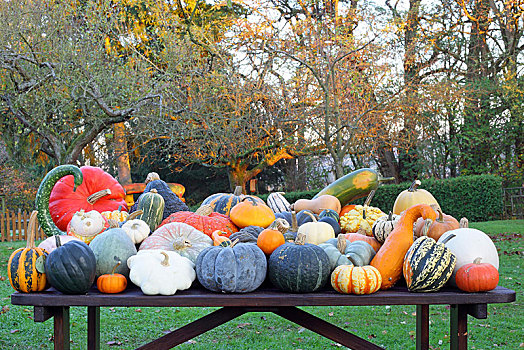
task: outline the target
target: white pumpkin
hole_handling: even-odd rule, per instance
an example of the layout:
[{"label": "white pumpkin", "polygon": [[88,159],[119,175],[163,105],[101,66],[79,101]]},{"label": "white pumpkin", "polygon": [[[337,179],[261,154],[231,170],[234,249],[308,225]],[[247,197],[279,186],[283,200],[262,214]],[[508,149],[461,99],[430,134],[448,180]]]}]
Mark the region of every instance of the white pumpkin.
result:
[{"label": "white pumpkin", "polygon": [[94,210],[87,212],[82,209],[74,214],[71,220],[68,225],[67,230],[68,235],[76,237],[88,244],[92,241],[94,237],[104,231],[109,226],[107,219],[102,216],[98,211]]},{"label": "white pumpkin", "polygon": [[313,214],[306,212],[313,220],[313,222],[308,222],[301,225],[298,229],[297,234],[303,234],[306,236],[305,243],[310,243],[318,245],[325,242],[330,239],[335,238],[335,233],[333,227],[329,224],[325,222],[318,222]]},{"label": "white pumpkin", "polygon": [[452,285],[456,286],[455,280],[455,276],[458,270],[463,266],[470,263],[473,263],[476,258],[482,258],[482,262],[492,264],[498,271],[499,265],[499,258],[496,247],[488,235],[477,229],[465,227],[446,232],[439,238],[438,242],[444,244],[457,258],[455,269],[449,281]]},{"label": "white pumpkin", "polygon": [[127,263],[130,270],[129,278],[136,285],[141,288],[142,292],[147,295],[173,295],[179,290],[184,290],[190,288],[196,277],[195,264],[188,259],[175,252],[162,250],[143,250],[128,258]]},{"label": "white pumpkin", "polygon": [[149,236],[150,232],[150,228],[148,224],[144,221],[139,219],[133,219],[131,220],[125,221],[121,227],[126,233],[130,237],[134,244],[139,244]]},{"label": "white pumpkin", "polygon": [[[57,248],[56,244],[56,240],[55,236],[51,236],[46,239],[39,244],[38,247],[44,249],[49,253],[50,253]],[[78,241],[82,241],[80,239],[72,236],[66,235],[61,235],[59,236],[58,236],[62,245],[67,244],[66,243],[74,240]]]}]

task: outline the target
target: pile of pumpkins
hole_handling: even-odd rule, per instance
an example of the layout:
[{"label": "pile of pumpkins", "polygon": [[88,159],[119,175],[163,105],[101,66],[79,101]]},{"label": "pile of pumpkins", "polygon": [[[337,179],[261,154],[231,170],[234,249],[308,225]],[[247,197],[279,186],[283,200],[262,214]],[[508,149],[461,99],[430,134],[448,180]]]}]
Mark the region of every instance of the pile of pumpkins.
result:
[{"label": "pile of pumpkins", "polygon": [[[367,168],[357,170],[332,183],[311,199],[300,199],[291,205],[281,193],[271,193],[265,202],[257,196],[242,195],[240,186],[232,193],[217,193],[206,198],[198,210],[191,212],[155,173],[148,174],[146,191],[140,196],[132,213],[128,213],[124,190],[112,176],[99,168],[64,165],[51,170],[43,180],[37,193],[36,208],[30,219],[27,246],[14,251],[8,263],[8,277],[14,289],[21,292],[41,291],[51,286],[66,294],[82,294],[87,292],[95,281],[99,292],[116,293],[125,290],[129,281],[138,286],[145,295],[169,295],[190,288],[196,279],[206,289],[217,292],[244,293],[256,290],[267,280],[280,290],[297,293],[313,292],[329,284],[340,293],[367,294],[391,288],[403,277],[409,290],[415,292],[437,291],[448,282],[464,291],[475,292],[493,289],[498,285],[498,257],[495,246],[487,235],[478,230],[462,227],[456,219],[444,214],[437,202],[429,192],[418,188],[418,181],[399,195],[392,211],[389,215],[369,205],[379,181],[378,173]],[[49,238],[36,247],[34,241],[38,222]],[[363,206],[347,205],[350,201],[369,195]]]}]

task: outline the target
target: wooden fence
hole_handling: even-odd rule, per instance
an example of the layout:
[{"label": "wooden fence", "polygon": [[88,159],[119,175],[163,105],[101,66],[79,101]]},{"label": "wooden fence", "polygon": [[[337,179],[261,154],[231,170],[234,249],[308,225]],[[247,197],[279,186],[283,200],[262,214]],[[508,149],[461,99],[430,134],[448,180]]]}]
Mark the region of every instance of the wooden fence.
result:
[{"label": "wooden fence", "polygon": [[[4,242],[7,241],[13,241],[26,240],[27,236],[29,219],[31,212],[23,212],[19,210],[18,212],[12,211],[7,210],[6,212],[0,214],[0,241]],[[47,237],[39,226],[35,240],[41,240],[47,238]]]}]

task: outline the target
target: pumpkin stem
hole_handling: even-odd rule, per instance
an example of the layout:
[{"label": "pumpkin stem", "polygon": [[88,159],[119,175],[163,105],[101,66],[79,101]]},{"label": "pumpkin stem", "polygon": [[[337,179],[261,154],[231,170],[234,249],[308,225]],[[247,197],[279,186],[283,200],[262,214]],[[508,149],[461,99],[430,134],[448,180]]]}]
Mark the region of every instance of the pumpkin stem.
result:
[{"label": "pumpkin stem", "polygon": [[237,237],[234,241],[233,240],[229,246],[231,248],[233,248],[239,241],[239,240]]},{"label": "pumpkin stem", "polygon": [[295,244],[302,245],[304,245],[306,240],[306,234],[302,232],[298,232],[296,237],[295,240]]},{"label": "pumpkin stem", "polygon": [[212,214],[213,212],[213,207],[210,205],[202,205],[202,206],[198,208],[195,212],[195,214],[203,216],[208,216]]},{"label": "pumpkin stem", "polygon": [[116,270],[118,267],[119,266],[121,265],[121,261],[118,261],[118,262],[113,268],[111,272],[111,275],[114,275]]},{"label": "pumpkin stem", "polygon": [[417,190],[417,187],[421,185],[421,181],[417,179],[416,181],[415,179],[408,189],[409,192],[413,192]]},{"label": "pumpkin stem", "polygon": [[388,181],[392,181],[395,180],[395,177],[380,177],[379,175],[378,181],[379,183]]},{"label": "pumpkin stem", "polygon": [[234,191],[233,195],[238,196],[242,195],[242,186],[236,186]]},{"label": "pumpkin stem", "polygon": [[160,180],[158,173],[154,172],[152,172],[148,174],[145,180],[145,182],[146,186],[149,182],[156,180]]},{"label": "pumpkin stem", "polygon": [[317,222],[317,220],[315,216],[310,212],[306,210],[305,212],[304,210],[304,213],[311,217],[313,220],[313,222]]},{"label": "pumpkin stem", "polygon": [[29,220],[27,235],[27,241],[26,248],[32,248],[30,249],[36,248],[34,241],[36,233],[36,229],[37,225],[36,226],[37,221],[37,217],[38,211],[34,210],[31,214]]},{"label": "pumpkin stem", "polygon": [[297,232],[298,228],[298,225],[296,213],[294,210],[291,213],[291,217],[292,221],[291,228],[292,232]]},{"label": "pumpkin stem", "polygon": [[172,245],[175,250],[176,251],[187,247],[191,247],[192,246],[191,242],[183,238],[179,237],[174,239]]},{"label": "pumpkin stem", "polygon": [[347,241],[344,234],[339,234],[337,237],[337,248],[341,254],[344,254],[345,251],[347,246]]},{"label": "pumpkin stem", "polygon": [[447,237],[443,239],[440,243],[445,244],[452,239],[456,237],[456,235],[451,233],[447,236]]},{"label": "pumpkin stem", "polygon": [[438,216],[437,217],[436,221],[439,223],[444,223],[444,216],[443,212],[439,206],[435,204],[432,204],[431,207],[436,211]]},{"label": "pumpkin stem", "polygon": [[376,192],[376,190],[372,190],[368,195],[364,203],[364,206],[369,206],[370,203]]},{"label": "pumpkin stem", "polygon": [[129,221],[135,219],[139,216],[143,214],[143,210],[139,209],[140,210],[137,210],[127,216],[126,221]]},{"label": "pumpkin stem", "polygon": [[427,236],[430,227],[433,222],[433,220],[429,219],[425,219],[424,224],[421,235],[423,236]]},{"label": "pumpkin stem", "polygon": [[393,221],[393,216],[391,215],[393,215],[392,211],[389,211],[388,217],[387,221]]},{"label": "pumpkin stem", "polygon": [[255,199],[250,196],[247,196],[241,200],[242,202],[246,200],[250,200],[251,201],[251,205],[256,206],[260,205],[259,204]]},{"label": "pumpkin stem", "polygon": [[278,218],[270,225],[269,229],[273,230],[277,230],[283,234],[284,234],[289,230],[290,226],[288,222],[284,219],[280,218]]},{"label": "pumpkin stem", "polygon": [[482,257],[478,257],[474,259],[473,264],[481,264]]},{"label": "pumpkin stem", "polygon": [[55,240],[56,246],[57,248],[61,246],[61,241],[59,235],[55,235]]},{"label": "pumpkin stem", "polygon": [[96,201],[106,196],[111,194],[111,190],[109,189],[106,189],[102,190],[90,195],[87,199],[87,202],[92,205],[94,205]]},{"label": "pumpkin stem", "polygon": [[459,226],[461,228],[469,228],[469,222],[467,218],[465,217],[464,217],[460,219]]},{"label": "pumpkin stem", "polygon": [[109,228],[119,228],[119,222],[117,220],[111,219],[109,219],[107,220],[109,224]]},{"label": "pumpkin stem", "polygon": [[161,263],[162,266],[170,266],[169,261],[169,257],[167,253],[163,251],[159,252],[163,255],[164,255],[164,259]]}]

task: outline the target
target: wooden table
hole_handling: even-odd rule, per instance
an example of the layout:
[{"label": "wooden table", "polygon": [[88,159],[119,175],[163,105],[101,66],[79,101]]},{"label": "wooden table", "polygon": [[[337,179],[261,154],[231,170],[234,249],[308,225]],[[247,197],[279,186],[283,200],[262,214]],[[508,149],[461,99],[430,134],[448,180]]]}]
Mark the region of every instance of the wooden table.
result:
[{"label": "wooden table", "polygon": [[44,292],[27,294],[15,292],[11,297],[12,304],[34,306],[34,320],[40,323],[54,316],[54,341],[55,349],[69,349],[69,307],[84,306],[88,308],[88,349],[99,349],[100,339],[100,307],[222,307],[217,310],[139,348],[155,350],[171,348],[248,312],[272,312],[284,318],[354,350],[369,350],[382,348],[298,308],[300,306],[359,306],[382,305],[416,305],[416,349],[429,349],[429,305],[446,304],[451,306],[450,321],[451,349],[467,349],[467,315],[482,319],[487,317],[487,304],[514,302],[516,297],[515,291],[500,287],[485,293],[464,293],[456,289],[444,289],[435,293],[411,293],[404,287],[395,287],[390,290],[362,296],[340,294],[328,288],[319,292],[303,294],[284,293],[266,286],[254,292],[243,294],[220,294],[197,288],[179,292],[173,296],[146,296],[137,287],[131,286],[122,294],[100,294],[95,287],[83,295],[65,295],[52,289]]}]

